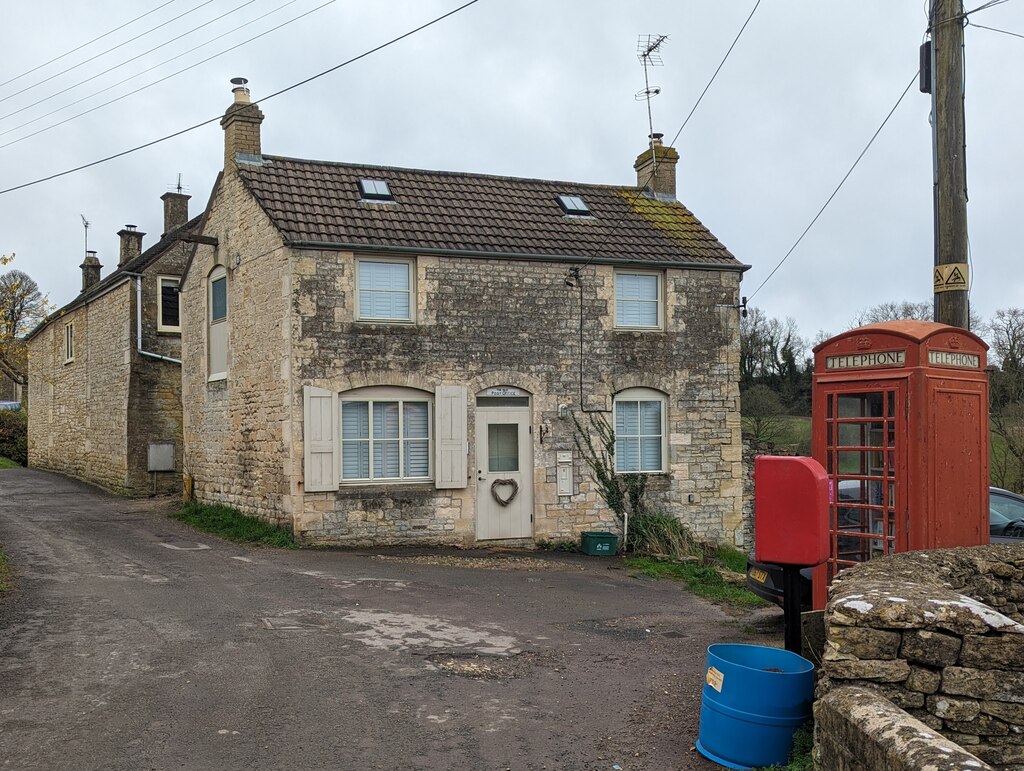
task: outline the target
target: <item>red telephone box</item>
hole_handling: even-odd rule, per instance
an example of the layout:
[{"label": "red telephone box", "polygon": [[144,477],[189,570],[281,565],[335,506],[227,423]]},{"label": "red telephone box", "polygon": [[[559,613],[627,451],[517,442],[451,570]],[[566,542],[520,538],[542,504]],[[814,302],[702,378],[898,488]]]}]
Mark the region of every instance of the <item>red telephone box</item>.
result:
[{"label": "red telephone box", "polygon": [[830,559],[814,573],[814,608],[825,606],[828,585],[839,570],[879,555],[921,549],[978,545],[988,542],[989,426],[986,343],[966,330],[931,322],[903,320],[869,325],[838,335],[816,347],[812,394],[812,455],[826,470],[833,487],[829,518]]}]

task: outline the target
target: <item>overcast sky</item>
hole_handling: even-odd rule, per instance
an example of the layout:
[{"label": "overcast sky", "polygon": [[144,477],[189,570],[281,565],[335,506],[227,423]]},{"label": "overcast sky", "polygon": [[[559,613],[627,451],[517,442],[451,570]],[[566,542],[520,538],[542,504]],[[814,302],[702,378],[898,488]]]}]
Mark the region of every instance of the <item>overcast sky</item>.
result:
[{"label": "overcast sky", "polygon": [[[751,10],[755,1],[482,0],[425,31],[264,104],[263,152],[306,158],[611,184],[635,184],[632,162],[647,144],[647,108],[633,97],[645,84],[636,52],[638,34],[669,35],[650,82],[663,90],[652,102],[655,130],[674,137]],[[126,150],[222,114],[231,101],[229,78],[245,76],[255,100],[345,61],[460,5],[458,0],[335,1],[288,25],[155,85],[145,86],[320,6],[325,0],[40,0],[4,4],[1,81],[0,114],[0,190]],[[926,25],[923,1],[868,0],[860,3],[764,0],[717,79],[679,138],[678,196],[741,261],[751,265],[740,291],[751,296],[819,210],[914,75]],[[804,336],[843,331],[861,308],[890,299],[931,300],[932,250],[930,104],[915,84],[848,182],[792,256],[751,301],[772,316],[795,318]],[[203,208],[223,158],[222,130],[215,122],[168,141],[67,176],[0,196],[0,253],[17,255],[13,266],[31,274],[57,306],[79,293],[84,246],[81,214],[91,223],[88,240],[108,272],[117,266],[118,230],[131,223],[147,233],[145,248],[162,232],[162,196],[182,176],[195,215]],[[966,29],[969,219],[973,264],[972,309],[987,319],[998,308],[1024,305],[1020,252],[1024,173],[1024,39],[971,26]],[[972,17],[973,22],[1024,35],[1024,0],[1011,0]],[[28,74],[17,77],[149,11],[153,13]],[[15,141],[120,96],[124,98],[21,141]]]}]

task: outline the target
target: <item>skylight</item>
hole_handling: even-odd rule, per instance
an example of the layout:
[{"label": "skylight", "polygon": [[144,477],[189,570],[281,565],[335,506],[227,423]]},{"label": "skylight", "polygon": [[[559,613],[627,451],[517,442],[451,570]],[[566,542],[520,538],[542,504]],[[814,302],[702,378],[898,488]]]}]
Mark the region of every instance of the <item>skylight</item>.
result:
[{"label": "skylight", "polygon": [[561,207],[567,214],[580,215],[590,215],[591,211],[581,197],[577,196],[563,194],[556,197]]},{"label": "skylight", "polygon": [[371,179],[359,179],[359,186],[363,199],[378,200],[393,200],[393,196],[387,182],[383,180]]}]

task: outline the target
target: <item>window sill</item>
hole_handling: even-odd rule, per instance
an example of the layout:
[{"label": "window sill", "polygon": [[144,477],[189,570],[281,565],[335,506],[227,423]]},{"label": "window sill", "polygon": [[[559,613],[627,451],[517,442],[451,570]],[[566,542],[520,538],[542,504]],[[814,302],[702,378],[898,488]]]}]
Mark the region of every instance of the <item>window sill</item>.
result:
[{"label": "window sill", "polygon": [[412,327],[416,326],[416,321],[407,319],[364,319],[356,318],[355,323],[359,325],[370,326],[401,326]]},{"label": "window sill", "polygon": [[613,332],[636,333],[662,333],[666,331],[662,325],[657,327],[613,327]]},{"label": "window sill", "polygon": [[207,382],[209,383],[223,381],[227,380],[227,373],[217,373],[208,377]]},{"label": "window sill", "polygon": [[176,328],[172,327],[157,327],[157,333],[163,335],[171,335],[180,337],[181,333],[181,328],[179,327]]}]

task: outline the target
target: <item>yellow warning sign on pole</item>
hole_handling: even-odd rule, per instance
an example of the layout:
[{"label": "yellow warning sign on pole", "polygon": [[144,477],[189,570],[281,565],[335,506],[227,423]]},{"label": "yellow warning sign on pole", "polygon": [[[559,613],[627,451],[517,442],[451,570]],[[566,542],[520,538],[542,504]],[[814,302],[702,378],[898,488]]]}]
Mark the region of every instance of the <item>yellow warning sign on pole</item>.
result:
[{"label": "yellow warning sign on pole", "polygon": [[934,271],[934,292],[939,293],[951,291],[968,291],[969,267],[967,263],[949,263],[935,266]]}]

